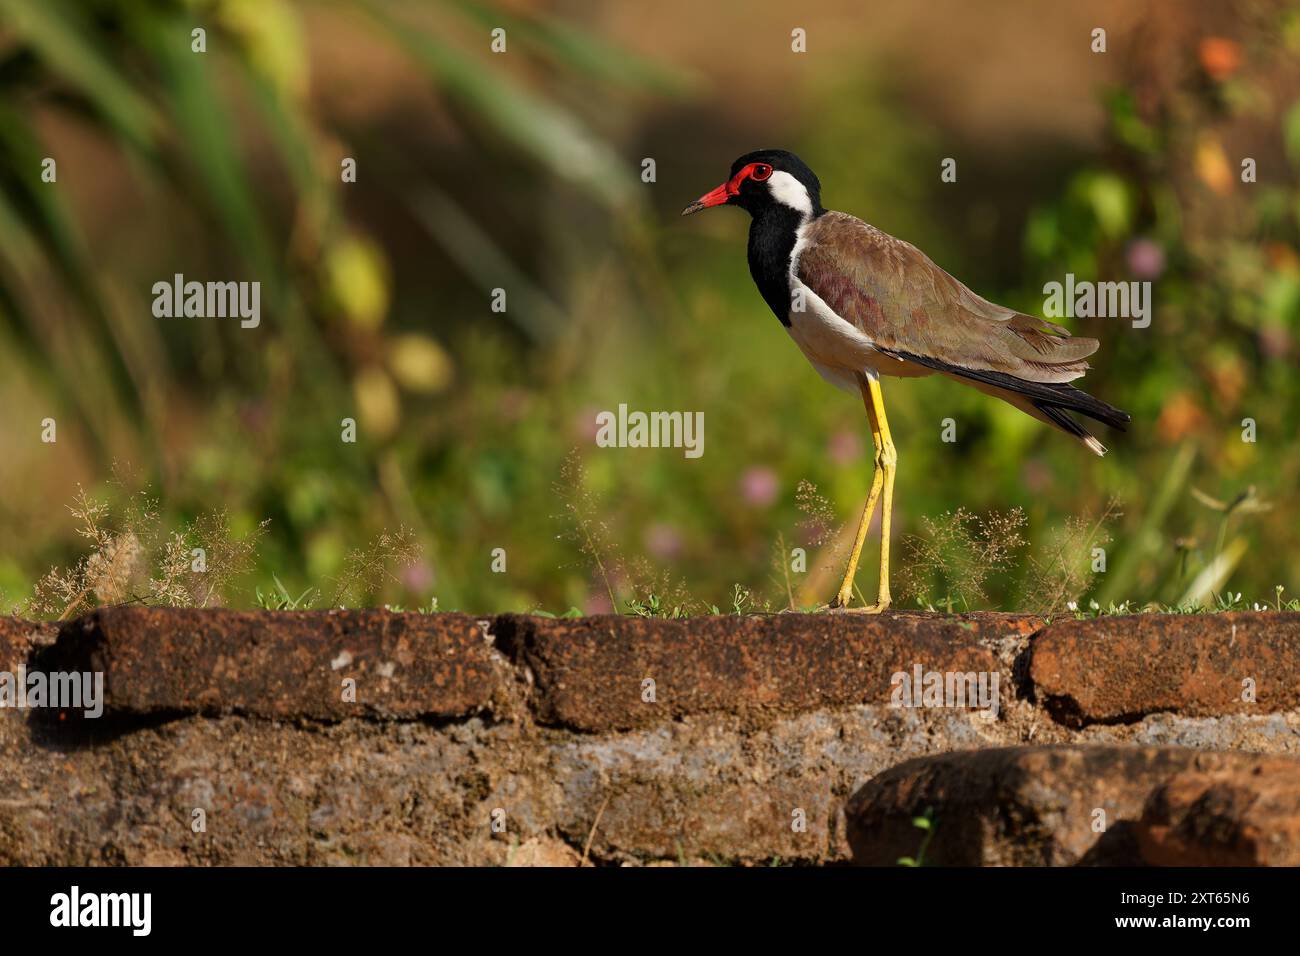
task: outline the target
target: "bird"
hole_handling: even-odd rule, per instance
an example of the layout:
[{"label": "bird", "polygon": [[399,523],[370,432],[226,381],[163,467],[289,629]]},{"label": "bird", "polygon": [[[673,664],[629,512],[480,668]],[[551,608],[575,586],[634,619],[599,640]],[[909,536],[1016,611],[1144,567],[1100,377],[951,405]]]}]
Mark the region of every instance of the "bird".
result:
[{"label": "bird", "polygon": [[[875,448],[873,476],[843,580],[828,609],[879,614],[890,606],[889,557],[897,453],[886,417],[881,377],[906,378],[939,374],[1000,399],[1076,439],[1100,457],[1107,449],[1070,413],[1077,413],[1122,431],[1132,416],[1070,384],[1091,368],[1085,359],[1099,348],[1097,339],[1073,336],[1061,325],[988,301],[946,272],[915,246],[849,214],[823,208],[818,176],[794,152],[764,148],[736,158],[725,182],[684,207],[682,217],[723,205],[738,206],[751,214],[747,263],[760,295],[819,374],[831,384],[862,396]],[[876,603],[851,608],[858,563],[877,504],[881,507],[879,580]]]}]

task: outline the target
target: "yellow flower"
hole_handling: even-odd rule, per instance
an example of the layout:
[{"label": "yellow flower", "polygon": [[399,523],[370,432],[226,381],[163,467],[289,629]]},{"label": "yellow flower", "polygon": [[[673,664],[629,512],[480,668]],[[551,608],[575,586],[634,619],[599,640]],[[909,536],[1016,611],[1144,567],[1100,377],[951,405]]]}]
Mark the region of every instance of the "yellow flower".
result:
[{"label": "yellow flower", "polygon": [[395,338],[390,345],[388,359],[389,369],[402,387],[412,392],[433,393],[443,391],[451,382],[453,371],[451,360],[442,347],[432,339],[420,334],[407,334]]}]

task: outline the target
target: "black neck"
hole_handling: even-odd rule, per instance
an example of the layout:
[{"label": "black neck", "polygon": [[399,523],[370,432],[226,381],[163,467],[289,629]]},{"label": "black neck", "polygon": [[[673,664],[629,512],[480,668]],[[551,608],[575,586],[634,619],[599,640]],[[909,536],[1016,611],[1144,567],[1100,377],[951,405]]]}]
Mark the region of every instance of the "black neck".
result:
[{"label": "black neck", "polygon": [[748,248],[748,261],[752,277],[764,299],[783,325],[788,326],[791,297],[789,278],[790,259],[797,239],[797,231],[804,217],[797,211],[781,203],[772,203],[754,215],[749,233]]}]

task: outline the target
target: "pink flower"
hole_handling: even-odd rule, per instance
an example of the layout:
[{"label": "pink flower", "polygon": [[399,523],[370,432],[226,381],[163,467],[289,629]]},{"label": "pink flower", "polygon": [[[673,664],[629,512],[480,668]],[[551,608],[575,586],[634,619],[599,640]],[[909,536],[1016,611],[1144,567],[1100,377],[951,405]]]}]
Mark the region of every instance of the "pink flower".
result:
[{"label": "pink flower", "polygon": [[269,409],[261,401],[250,401],[241,404],[238,409],[238,413],[241,423],[246,430],[253,432],[261,432],[266,428],[270,421]]},{"label": "pink flower", "polygon": [[1029,491],[1039,493],[1046,491],[1053,483],[1053,476],[1051,470],[1041,459],[1033,458],[1025,461],[1022,470],[1022,482]]},{"label": "pink flower", "polygon": [[573,433],[583,442],[594,443],[601,428],[597,420],[599,410],[593,407],[588,407],[580,410],[572,422]]},{"label": "pink flower", "polygon": [[1258,333],[1259,344],[1262,351],[1270,358],[1285,358],[1290,351],[1291,345],[1289,330],[1284,326],[1276,324],[1270,324],[1261,328]]},{"label": "pink flower", "polygon": [[1155,280],[1164,273],[1166,262],[1163,247],[1154,241],[1146,238],[1138,238],[1129,243],[1126,250],[1126,260],[1130,272],[1140,280]]},{"label": "pink flower", "polygon": [[682,537],[674,526],[664,523],[656,523],[648,526],[645,530],[643,536],[644,547],[648,553],[660,560],[670,560],[680,555],[683,545]]},{"label": "pink flower", "polygon": [[526,390],[518,388],[511,388],[504,391],[499,398],[499,409],[501,417],[508,422],[516,422],[523,418],[529,409],[530,401],[530,395]]},{"label": "pink flower", "polygon": [[769,507],[777,498],[779,487],[778,478],[772,470],[764,466],[755,466],[748,469],[742,476],[740,483],[740,493],[745,502],[756,507]]},{"label": "pink flower", "polygon": [[404,567],[400,574],[401,582],[406,591],[415,594],[422,594],[427,593],[434,583],[434,577],[433,570],[427,562],[418,561]]},{"label": "pink flower", "polygon": [[834,432],[828,443],[827,452],[832,462],[841,465],[845,465],[861,460],[863,453],[863,443],[858,433],[848,429],[841,429]]}]

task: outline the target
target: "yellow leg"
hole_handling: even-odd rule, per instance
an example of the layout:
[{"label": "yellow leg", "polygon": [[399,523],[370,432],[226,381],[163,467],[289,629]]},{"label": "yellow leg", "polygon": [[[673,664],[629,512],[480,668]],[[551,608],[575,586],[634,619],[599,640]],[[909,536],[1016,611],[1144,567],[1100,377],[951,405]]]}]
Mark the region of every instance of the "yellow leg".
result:
[{"label": "yellow leg", "polygon": [[860,556],[877,503],[884,484],[884,473],[880,465],[880,455],[879,450],[881,442],[877,419],[865,376],[859,375],[858,379],[869,421],[876,453],[873,479],[856,535],[844,578],[838,593],[831,605],[833,609],[846,608],[851,603],[853,586]]},{"label": "yellow leg", "polygon": [[891,601],[889,586],[889,550],[891,527],[893,489],[897,458],[884,409],[883,394],[877,377],[857,373],[857,380],[863,396],[875,446],[875,466],[872,483],[843,581],[838,593],[831,605],[833,609],[848,609],[860,555],[877,501],[883,492],[881,527],[880,576],[877,604],[851,610],[867,613],[879,613],[887,608]]}]

